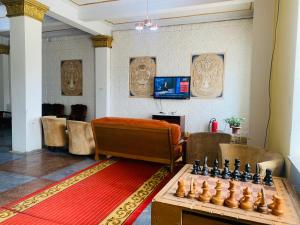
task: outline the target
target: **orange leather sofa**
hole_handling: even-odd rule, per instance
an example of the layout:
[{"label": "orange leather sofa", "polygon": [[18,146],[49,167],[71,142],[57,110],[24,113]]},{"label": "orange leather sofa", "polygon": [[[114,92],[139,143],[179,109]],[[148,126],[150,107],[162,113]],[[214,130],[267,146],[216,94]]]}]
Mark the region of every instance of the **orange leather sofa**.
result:
[{"label": "orange leather sofa", "polygon": [[92,127],[93,129],[96,147],[95,152],[95,159],[99,161],[99,154],[142,160],[156,162],[166,164],[170,164],[171,170],[172,171],[175,161],[182,155],[182,146],[180,126],[163,121],[146,119],[116,118],[118,117],[104,117],[106,118],[97,119],[92,121]]}]

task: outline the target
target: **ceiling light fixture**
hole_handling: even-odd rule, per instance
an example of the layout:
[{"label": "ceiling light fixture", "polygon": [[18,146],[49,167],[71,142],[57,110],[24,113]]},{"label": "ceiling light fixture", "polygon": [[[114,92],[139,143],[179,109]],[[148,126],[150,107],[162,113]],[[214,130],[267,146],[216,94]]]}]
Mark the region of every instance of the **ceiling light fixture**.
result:
[{"label": "ceiling light fixture", "polygon": [[136,23],[135,28],[137,31],[141,31],[145,29],[152,30],[150,31],[155,31],[159,28],[157,24],[154,24],[150,18],[149,17],[149,3],[148,1],[150,0],[147,0],[146,17],[146,19],[144,21]]}]

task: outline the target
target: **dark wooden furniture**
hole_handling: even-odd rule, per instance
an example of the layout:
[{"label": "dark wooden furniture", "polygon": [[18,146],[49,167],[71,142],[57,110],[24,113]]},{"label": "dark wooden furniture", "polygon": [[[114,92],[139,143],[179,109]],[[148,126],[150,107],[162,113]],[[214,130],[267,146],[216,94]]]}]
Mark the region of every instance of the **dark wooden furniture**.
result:
[{"label": "dark wooden furniture", "polygon": [[0,111],[0,128],[10,128],[11,126],[11,112],[5,111]]},{"label": "dark wooden furniture", "polygon": [[182,148],[180,140],[180,129],[177,125],[173,125],[162,121],[147,120],[139,119],[103,118],[92,121],[92,125],[96,147],[95,155],[95,159],[99,161],[99,154],[142,160],[156,162],[166,164],[170,164],[171,171],[172,171],[175,161],[182,156]]},{"label": "dark wooden furniture", "polygon": [[69,117],[69,120],[84,121],[85,121],[87,114],[87,106],[85,105],[79,104],[75,104],[77,105],[71,105],[71,113]]},{"label": "dark wooden furniture", "polygon": [[152,115],[152,119],[159,120],[168,121],[166,122],[177,124],[181,127],[181,130],[184,134],[185,130],[185,116],[183,115],[178,115],[162,114],[154,114],[156,115]]}]

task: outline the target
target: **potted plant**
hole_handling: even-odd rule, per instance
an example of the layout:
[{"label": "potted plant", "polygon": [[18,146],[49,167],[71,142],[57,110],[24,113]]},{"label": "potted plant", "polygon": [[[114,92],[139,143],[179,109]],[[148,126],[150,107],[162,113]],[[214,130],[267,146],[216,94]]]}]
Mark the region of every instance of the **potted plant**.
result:
[{"label": "potted plant", "polygon": [[226,119],[225,118],[225,122],[229,124],[230,128],[232,128],[232,134],[239,134],[239,132],[241,128],[241,122],[242,124],[245,120],[245,118],[239,117],[231,117]]}]

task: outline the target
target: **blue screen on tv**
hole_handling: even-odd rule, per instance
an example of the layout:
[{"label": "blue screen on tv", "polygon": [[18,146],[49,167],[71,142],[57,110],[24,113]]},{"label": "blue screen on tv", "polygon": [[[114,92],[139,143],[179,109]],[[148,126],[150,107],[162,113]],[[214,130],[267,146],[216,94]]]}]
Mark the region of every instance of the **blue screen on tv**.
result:
[{"label": "blue screen on tv", "polygon": [[155,77],[154,80],[154,98],[161,99],[189,99],[190,97],[190,77]]}]

